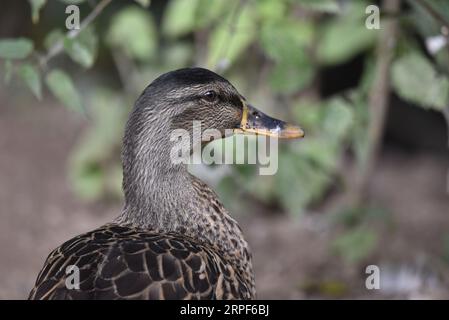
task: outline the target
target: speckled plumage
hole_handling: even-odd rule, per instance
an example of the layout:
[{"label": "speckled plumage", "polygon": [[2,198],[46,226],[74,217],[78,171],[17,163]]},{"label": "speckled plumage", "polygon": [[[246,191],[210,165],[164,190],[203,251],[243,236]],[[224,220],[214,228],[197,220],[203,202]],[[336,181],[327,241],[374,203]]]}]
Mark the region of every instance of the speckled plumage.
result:
[{"label": "speckled plumage", "polygon": [[[244,276],[233,268],[231,262],[213,246],[200,244],[193,238],[175,233],[160,233],[112,224],[108,224],[100,228],[69,240],[50,254],[43,269],[38,277],[36,286],[30,294],[30,299],[228,299],[251,298],[254,293]],[[80,266],[80,290],[67,289],[65,283],[65,268],[68,264]]]},{"label": "speckled plumage", "polygon": [[[215,128],[222,130],[238,126],[242,115],[242,98],[228,81],[205,69],[194,68],[179,70],[163,75],[148,86],[137,101],[128,121],[124,136],[123,159],[125,204],[122,213],[111,223],[67,241],[49,255],[30,294],[31,299],[255,299],[255,284],[250,252],[241,230],[237,223],[227,212],[214,192],[204,183],[189,173],[185,165],[171,163],[169,156],[171,144],[169,137],[170,130],[177,127],[188,128],[192,120],[200,119],[204,129]],[[80,271],[80,289],[70,289],[66,287],[66,268],[70,265],[76,265]],[[213,103],[204,100],[201,95],[208,90],[216,90],[220,98]]]}]

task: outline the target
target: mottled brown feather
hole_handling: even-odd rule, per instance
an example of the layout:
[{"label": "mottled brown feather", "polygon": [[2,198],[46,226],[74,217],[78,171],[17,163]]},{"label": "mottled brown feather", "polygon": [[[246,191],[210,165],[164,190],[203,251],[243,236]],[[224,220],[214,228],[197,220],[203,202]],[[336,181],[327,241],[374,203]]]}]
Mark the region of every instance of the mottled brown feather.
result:
[{"label": "mottled brown feather", "polygon": [[[125,227],[114,224],[108,224],[95,230],[76,237],[64,243],[50,254],[30,294],[29,299],[248,299],[252,298],[251,287],[247,282],[216,249],[204,244],[200,245],[192,238],[175,234],[162,234],[132,227]],[[66,269],[68,265],[76,265],[80,270],[80,289],[67,289],[65,282],[67,276]]]}]

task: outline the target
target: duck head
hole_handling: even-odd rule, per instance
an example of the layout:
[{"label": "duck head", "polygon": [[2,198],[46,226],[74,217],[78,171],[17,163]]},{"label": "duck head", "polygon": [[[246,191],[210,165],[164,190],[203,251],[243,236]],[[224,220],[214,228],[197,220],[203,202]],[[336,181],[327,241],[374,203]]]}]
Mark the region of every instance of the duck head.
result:
[{"label": "duck head", "polygon": [[[125,202],[147,212],[151,206],[167,203],[165,207],[174,199],[182,199],[182,192],[186,190],[186,202],[191,198],[188,194],[189,182],[186,166],[173,164],[170,160],[170,150],[173,144],[170,138],[171,132],[176,129],[183,129],[192,134],[194,121],[201,123],[201,131],[212,129],[218,130],[223,138],[227,133],[248,134],[257,134],[280,138],[299,138],[304,136],[303,130],[299,127],[268,116],[248,103],[229,81],[209,70],[200,68],[186,68],[163,74],[151,83],[143,92],[137,101],[127,123],[123,145],[123,186],[125,194]],[[173,189],[173,185],[183,186],[180,192]],[[188,149],[192,150],[194,146],[191,144]]]},{"label": "duck head", "polygon": [[230,133],[243,134],[256,134],[288,139],[295,138],[300,138],[304,136],[303,130],[299,127],[271,117],[258,110],[250,104],[246,100],[235,88],[231,83],[214,72],[201,68],[184,68],[164,74],[152,82],[144,91],[136,104],[136,109],[159,118],[146,122],[150,127],[159,124],[169,125],[171,130],[178,129],[192,130],[192,125],[194,121],[200,122],[202,130],[213,129],[220,131],[224,137]]}]

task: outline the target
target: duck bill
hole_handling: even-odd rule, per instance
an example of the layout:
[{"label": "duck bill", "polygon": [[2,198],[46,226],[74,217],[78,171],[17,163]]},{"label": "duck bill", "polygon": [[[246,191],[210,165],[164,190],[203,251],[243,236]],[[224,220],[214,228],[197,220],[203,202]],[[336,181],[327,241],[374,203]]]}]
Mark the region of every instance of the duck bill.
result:
[{"label": "duck bill", "polygon": [[247,104],[244,101],[243,106],[243,112],[240,126],[234,130],[235,133],[246,134],[256,134],[285,139],[292,139],[304,137],[305,133],[299,126],[293,125],[271,117],[258,110],[252,106]]}]

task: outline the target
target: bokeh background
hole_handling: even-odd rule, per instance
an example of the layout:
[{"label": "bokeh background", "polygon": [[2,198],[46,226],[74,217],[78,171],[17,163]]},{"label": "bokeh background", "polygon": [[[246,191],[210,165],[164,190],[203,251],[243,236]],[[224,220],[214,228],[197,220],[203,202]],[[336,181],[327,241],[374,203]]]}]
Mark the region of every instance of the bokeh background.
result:
[{"label": "bokeh background", "polygon": [[[248,100],[265,112],[302,125],[307,133],[305,140],[281,143],[278,174],[272,176],[259,176],[255,165],[195,167],[194,171],[217,190],[225,205],[240,222],[253,251],[258,293],[259,298],[278,299],[339,298],[449,298],[449,157],[448,146],[449,100],[449,2],[445,0],[409,0],[359,1],[339,0],[155,0],[125,1],[95,0],[42,0],[18,1],[2,0],[0,14],[0,299],[25,299],[48,253],[67,239],[107,222],[119,214],[122,204],[120,153],[123,126],[130,108],[142,89],[161,73],[185,66],[202,66],[218,72],[230,80]],[[82,30],[68,31],[65,26],[67,4],[79,5]],[[366,267],[372,264],[380,266],[381,290],[365,289]],[[377,22],[370,5],[380,7],[380,29],[367,28]]]}]

